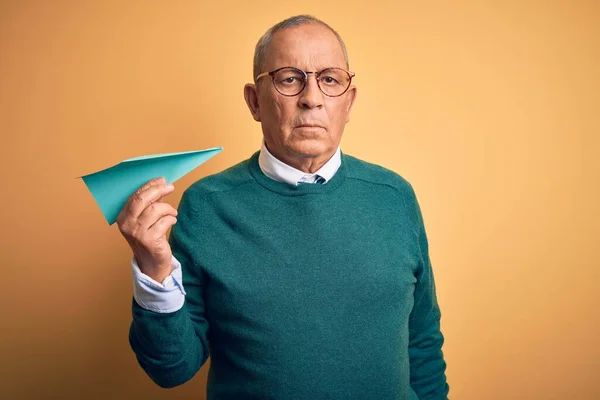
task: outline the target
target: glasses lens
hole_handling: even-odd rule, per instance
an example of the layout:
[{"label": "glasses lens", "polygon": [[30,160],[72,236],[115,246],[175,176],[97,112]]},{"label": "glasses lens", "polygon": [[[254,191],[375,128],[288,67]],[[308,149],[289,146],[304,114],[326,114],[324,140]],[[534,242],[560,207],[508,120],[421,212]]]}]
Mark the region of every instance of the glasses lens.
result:
[{"label": "glasses lens", "polygon": [[338,96],[342,94],[346,91],[350,84],[351,78],[349,74],[345,71],[341,69],[334,68],[330,68],[322,71],[319,75],[319,85],[321,89],[326,95],[331,96]]},{"label": "glasses lens", "polygon": [[273,77],[273,82],[277,90],[284,95],[288,95],[292,96],[298,94],[303,90],[305,83],[305,75],[301,71],[294,68],[285,68],[276,72]]}]

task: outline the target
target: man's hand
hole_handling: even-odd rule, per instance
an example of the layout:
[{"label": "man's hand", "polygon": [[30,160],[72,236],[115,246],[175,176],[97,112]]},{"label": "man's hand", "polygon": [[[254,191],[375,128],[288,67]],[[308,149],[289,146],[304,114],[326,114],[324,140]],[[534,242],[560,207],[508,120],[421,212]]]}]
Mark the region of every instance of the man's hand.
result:
[{"label": "man's hand", "polygon": [[165,179],[161,177],[148,182],[131,195],[117,218],[117,222],[119,229],[131,247],[136,260],[141,271],[156,281],[160,283],[172,272],[171,260],[172,252],[166,237],[166,231],[177,222],[177,210],[167,203],[159,201],[174,190],[173,185],[166,183]]}]

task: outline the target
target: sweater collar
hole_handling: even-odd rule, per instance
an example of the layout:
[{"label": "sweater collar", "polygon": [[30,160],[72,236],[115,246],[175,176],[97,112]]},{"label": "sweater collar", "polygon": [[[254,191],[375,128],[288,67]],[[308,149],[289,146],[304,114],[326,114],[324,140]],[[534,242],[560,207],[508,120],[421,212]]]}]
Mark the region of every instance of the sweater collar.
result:
[{"label": "sweater collar", "polygon": [[341,164],[341,151],[339,146],[333,156],[317,171],[313,174],[306,173],[295,168],[281,161],[271,154],[267,148],[264,140],[263,140],[258,160],[259,166],[262,172],[270,178],[276,181],[296,185],[303,183],[312,183],[319,176],[325,180],[324,184],[331,180],[338,170]]},{"label": "sweater collar", "polygon": [[295,196],[314,195],[332,193],[342,186],[346,178],[346,168],[347,158],[344,153],[340,151],[341,164],[335,174],[327,184],[304,184],[300,185],[283,182],[268,177],[261,169],[259,163],[260,151],[256,151],[250,158],[248,163],[249,171],[257,183],[269,190],[285,196]]}]

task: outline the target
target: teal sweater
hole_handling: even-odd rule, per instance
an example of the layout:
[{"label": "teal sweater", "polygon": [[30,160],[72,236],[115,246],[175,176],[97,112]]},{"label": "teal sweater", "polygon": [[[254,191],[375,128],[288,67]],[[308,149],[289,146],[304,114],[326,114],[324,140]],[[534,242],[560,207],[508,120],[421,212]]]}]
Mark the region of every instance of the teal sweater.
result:
[{"label": "teal sweater", "polygon": [[207,389],[207,399],[355,399],[365,400],[408,399],[446,399],[448,391],[442,348],[444,339],[440,329],[440,316],[422,216],[412,186],[400,176],[386,169],[343,154],[340,169],[326,185],[304,184],[296,186],[271,180],[260,171],[257,152],[251,158],[217,174],[199,180],[184,192],[178,210],[178,223],[174,226],[169,240],[175,257],[182,263],[183,284],[187,293],[183,309],[170,313],[158,313],[141,308],[134,300],[129,340],[141,366],[154,382],[165,388],[182,384],[193,376],[211,355]]}]

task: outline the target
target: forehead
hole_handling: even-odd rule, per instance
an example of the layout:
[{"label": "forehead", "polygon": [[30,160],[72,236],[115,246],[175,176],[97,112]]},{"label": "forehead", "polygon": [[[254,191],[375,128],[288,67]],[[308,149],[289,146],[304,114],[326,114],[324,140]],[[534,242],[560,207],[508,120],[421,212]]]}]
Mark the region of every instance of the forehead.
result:
[{"label": "forehead", "polygon": [[294,27],[286,28],[277,32],[273,36],[266,53],[264,71],[268,71],[287,66],[291,66],[310,71],[319,70],[329,67],[337,67],[346,68],[346,63],[341,45],[334,33],[322,24],[310,23]]}]

